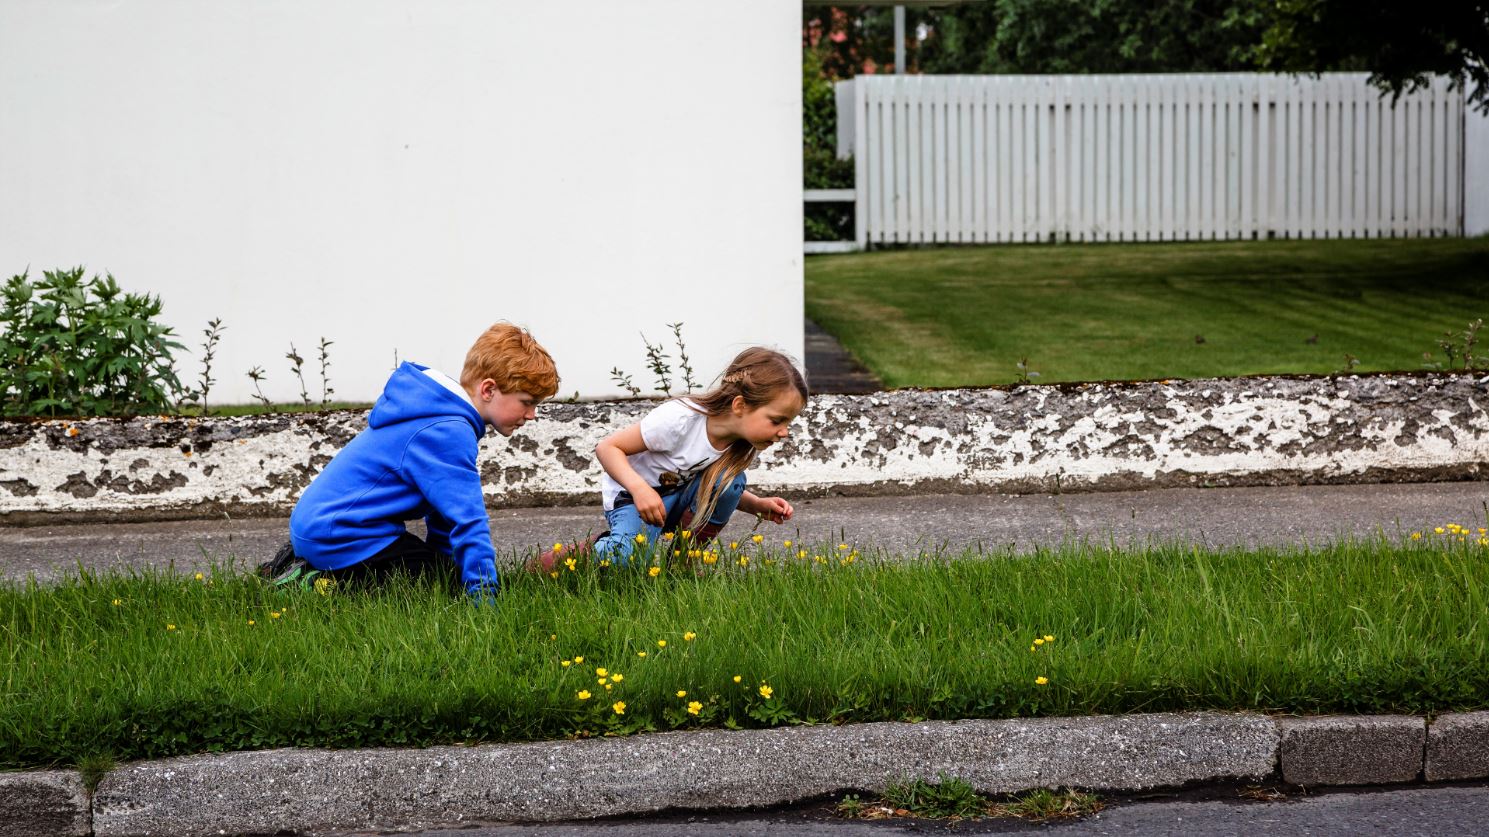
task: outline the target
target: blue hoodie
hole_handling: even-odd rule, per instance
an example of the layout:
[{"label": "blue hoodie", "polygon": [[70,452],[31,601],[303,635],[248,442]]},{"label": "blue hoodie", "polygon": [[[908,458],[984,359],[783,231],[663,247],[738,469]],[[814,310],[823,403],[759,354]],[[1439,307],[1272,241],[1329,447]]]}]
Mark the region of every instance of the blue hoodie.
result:
[{"label": "blue hoodie", "polygon": [[404,521],[425,518],[430,547],[454,558],[461,568],[463,582],[470,593],[495,593],[499,583],[476,457],[486,423],[471,403],[424,373],[425,367],[406,361],[393,373],[369,416],[369,426],[340,451],[302,494],[291,515],[290,530],[295,553],[319,569],[336,570],[364,561],[392,543],[405,531]]}]

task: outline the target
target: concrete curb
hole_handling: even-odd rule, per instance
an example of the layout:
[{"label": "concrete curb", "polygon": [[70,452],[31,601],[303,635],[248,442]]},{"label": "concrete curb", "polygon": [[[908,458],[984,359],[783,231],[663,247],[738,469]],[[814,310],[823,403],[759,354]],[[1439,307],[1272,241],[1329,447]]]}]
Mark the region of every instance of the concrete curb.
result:
[{"label": "concrete curb", "polygon": [[893,782],[954,776],[991,795],[1052,786],[1123,792],[1225,780],[1277,780],[1306,785],[1367,784],[1428,781],[1488,778],[1489,712],[1442,715],[1431,724],[1412,716],[1277,718],[1257,714],[1200,712],[1115,716],[793,727],[766,730],[677,732],[566,742],[437,747],[420,750],[278,750],[186,757],[125,765],[102,779],[90,802],[75,771],[30,771],[0,775],[0,837],[36,833],[121,837],[152,834],[201,835],[318,831],[335,828],[406,829],[484,821],[548,821],[651,813],[671,808],[703,810],[770,806],[853,791],[878,791]]}]

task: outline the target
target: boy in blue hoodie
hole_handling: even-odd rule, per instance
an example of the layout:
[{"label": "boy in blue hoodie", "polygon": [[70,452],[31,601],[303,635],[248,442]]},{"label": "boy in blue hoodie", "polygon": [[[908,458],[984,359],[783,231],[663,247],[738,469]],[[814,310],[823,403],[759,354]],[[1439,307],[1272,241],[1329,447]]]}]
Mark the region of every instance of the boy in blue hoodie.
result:
[{"label": "boy in blue hoodie", "polygon": [[[476,458],[479,442],[490,425],[506,437],[535,416],[535,405],[557,392],[559,379],[552,358],[525,329],[500,322],[483,333],[468,352],[459,381],[421,365],[405,362],[394,372],[369,415],[369,426],[340,451],[303,492],[290,517],[290,541],[258,573],[280,584],[309,584],[318,579],[379,579],[395,571],[416,574],[454,561],[465,589],[474,596],[494,595],[500,587]],[[421,518],[426,522],[427,541],[405,530],[405,521]]]}]

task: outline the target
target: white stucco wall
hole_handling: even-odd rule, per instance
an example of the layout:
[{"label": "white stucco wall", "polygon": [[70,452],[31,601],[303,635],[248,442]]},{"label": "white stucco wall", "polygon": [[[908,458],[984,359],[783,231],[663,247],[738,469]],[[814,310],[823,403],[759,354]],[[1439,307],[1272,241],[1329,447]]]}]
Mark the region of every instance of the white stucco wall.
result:
[{"label": "white stucco wall", "polygon": [[[114,275],[126,289],[162,294],[167,320],[195,352],[208,319],[221,316],[227,326],[214,363],[214,402],[250,400],[249,368],[264,366],[271,398],[299,396],[284,355],[292,342],[309,359],[320,337],[333,340],[331,378],[338,398],[371,400],[399,355],[457,372],[469,343],[490,322],[504,318],[528,326],[558,360],[565,394],[615,394],[608,372],[617,364],[647,383],[639,331],[672,344],[664,324],[681,320],[694,367],[710,377],[741,347],[758,342],[802,353],[799,0],[518,3],[480,0],[4,0],[0,8],[0,276],[80,264]],[[179,370],[193,380],[201,367],[185,355]]]}]

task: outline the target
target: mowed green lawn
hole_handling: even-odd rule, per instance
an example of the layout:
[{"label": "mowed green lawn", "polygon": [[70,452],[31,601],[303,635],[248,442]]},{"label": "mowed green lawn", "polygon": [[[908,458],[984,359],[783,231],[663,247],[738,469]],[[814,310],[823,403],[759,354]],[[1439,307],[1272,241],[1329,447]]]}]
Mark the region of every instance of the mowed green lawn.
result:
[{"label": "mowed green lawn", "polygon": [[1489,317],[1489,238],[1120,244],[1015,245],[901,250],[809,258],[806,262],[806,312],[891,386],[978,386],[1014,383],[1021,357],[1040,375],[1035,382],[1212,377],[1275,373],[1332,373],[1349,368],[1349,355],[1359,360],[1355,371],[1421,370],[1425,351],[1444,361],[1436,343],[1447,330],[1461,335],[1471,320]]}]

